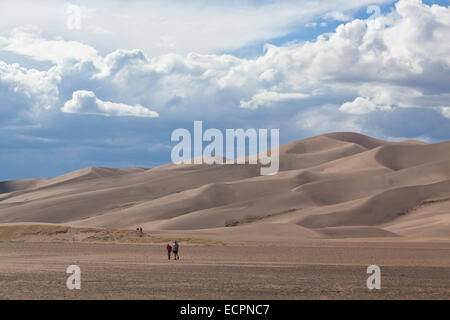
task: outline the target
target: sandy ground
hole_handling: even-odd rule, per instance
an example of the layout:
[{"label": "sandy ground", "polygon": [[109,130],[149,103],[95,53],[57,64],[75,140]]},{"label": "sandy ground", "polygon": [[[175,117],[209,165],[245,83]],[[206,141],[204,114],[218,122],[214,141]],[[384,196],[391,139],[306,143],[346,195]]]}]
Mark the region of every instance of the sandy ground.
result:
[{"label": "sandy ground", "polygon": [[[181,261],[167,261],[164,244],[39,243],[11,242],[0,243],[0,299],[7,299],[450,299],[450,242],[438,242],[328,241],[320,240],[285,246],[276,243],[215,245],[211,246],[181,244]],[[68,276],[65,272],[67,267],[73,264],[80,266],[82,274],[82,290],[67,290],[65,283]],[[381,290],[369,291],[366,286],[367,275],[366,270],[371,263],[381,266]]]}]

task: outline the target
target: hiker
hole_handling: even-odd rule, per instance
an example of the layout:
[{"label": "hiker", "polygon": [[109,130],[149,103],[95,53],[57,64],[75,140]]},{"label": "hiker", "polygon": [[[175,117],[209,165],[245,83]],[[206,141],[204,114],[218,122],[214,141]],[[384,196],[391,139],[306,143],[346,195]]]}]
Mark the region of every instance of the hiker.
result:
[{"label": "hiker", "polygon": [[174,259],[177,260],[179,260],[179,256],[178,253],[179,249],[179,245],[176,240],[173,246]]},{"label": "hiker", "polygon": [[166,248],[168,253],[168,260],[172,259],[171,258],[172,246],[169,244],[168,243]]}]

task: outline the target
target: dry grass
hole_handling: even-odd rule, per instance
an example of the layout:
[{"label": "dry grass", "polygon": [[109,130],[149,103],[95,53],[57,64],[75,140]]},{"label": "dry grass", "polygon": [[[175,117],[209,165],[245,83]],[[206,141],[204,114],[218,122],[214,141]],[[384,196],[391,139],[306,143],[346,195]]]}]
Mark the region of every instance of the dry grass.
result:
[{"label": "dry grass", "polygon": [[[116,243],[141,243],[154,244],[173,242],[174,238],[156,237],[152,236],[148,233],[139,233],[133,230],[104,229],[90,228],[76,228],[64,226],[46,225],[9,225],[7,226],[0,226],[0,242],[90,242],[95,243],[99,242]],[[178,242],[201,245],[226,245],[222,242],[208,239],[196,238],[176,238]]]}]

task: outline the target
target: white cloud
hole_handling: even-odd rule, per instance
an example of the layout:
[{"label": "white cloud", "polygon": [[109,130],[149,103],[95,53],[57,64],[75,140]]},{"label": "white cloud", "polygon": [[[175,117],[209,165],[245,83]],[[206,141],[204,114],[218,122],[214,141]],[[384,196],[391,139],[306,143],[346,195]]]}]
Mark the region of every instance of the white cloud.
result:
[{"label": "white cloud", "polygon": [[295,123],[298,128],[306,131],[313,135],[321,134],[325,132],[329,132],[331,127],[335,131],[348,131],[362,133],[363,131],[363,126],[359,118],[354,116],[347,117],[343,117],[336,113],[336,105],[325,105],[319,108],[314,108],[303,113],[299,113],[295,118]]},{"label": "white cloud", "polygon": [[428,143],[434,143],[438,142],[432,139],[426,136],[419,136],[417,137],[387,137],[386,139],[387,141],[398,142],[402,142],[408,140],[413,140],[420,141]]},{"label": "white cloud", "polygon": [[312,22],[305,24],[306,27],[311,28],[315,28],[319,25],[318,24],[317,22]]},{"label": "white cloud", "polygon": [[443,116],[449,119],[450,119],[450,107],[441,107],[440,110]]},{"label": "white cloud", "polygon": [[342,105],[339,109],[340,111],[351,114],[365,114],[376,110],[376,105],[372,100],[364,98],[358,97],[352,102],[347,102]]},{"label": "white cloud", "polygon": [[[37,2],[25,0],[16,0],[12,1],[3,1],[0,16],[0,30],[10,30],[15,27],[27,24],[38,25],[48,39],[57,36],[88,44],[102,52],[109,52],[119,49],[128,49],[141,48],[149,57],[171,52],[185,55],[191,52],[211,53],[235,50],[247,45],[284,36],[290,33],[297,32],[307,23],[321,17],[328,12],[349,10],[363,8],[373,3],[373,0],[314,0],[246,1],[186,1],[176,0],[168,2],[163,0],[141,1],[114,1],[98,0],[94,1],[80,0],[71,3],[80,7],[81,15],[80,30],[71,30],[66,26],[70,15],[66,12],[69,3],[56,0],[44,0]],[[393,2],[391,0],[378,0],[377,3]]]},{"label": "white cloud", "polygon": [[309,96],[308,94],[298,93],[282,93],[264,90],[254,95],[250,101],[241,101],[239,105],[243,108],[252,109],[256,109],[262,106],[271,106],[277,103],[282,102],[307,99]]},{"label": "white cloud", "polygon": [[61,39],[55,40],[49,40],[44,38],[40,35],[40,31],[37,27],[28,25],[30,26],[15,28],[12,32],[9,38],[3,39],[4,44],[0,48],[1,50],[8,51],[23,55],[41,61],[50,61],[57,64],[62,64],[67,60],[86,61],[88,60],[95,61],[99,58],[96,50],[89,46],[76,41],[65,41]]},{"label": "white cloud", "polygon": [[[206,117],[212,117],[245,108],[253,110],[264,107],[288,104],[300,108],[308,108],[329,103],[337,104],[336,109],[345,114],[360,115],[393,109],[413,107],[418,108],[447,106],[450,96],[450,8],[438,6],[427,6],[416,0],[400,0],[392,13],[367,21],[357,19],[339,26],[334,32],[321,35],[316,40],[279,46],[267,45],[264,55],[249,60],[225,54],[173,53],[153,56],[140,49],[119,49],[105,55],[99,54],[96,49],[80,42],[47,39],[35,31],[19,29],[0,41],[0,45],[7,50],[41,60],[50,60],[58,65],[43,73],[21,68],[23,75],[21,82],[13,76],[13,83],[35,82],[32,75],[36,73],[45,80],[45,86],[36,86],[36,99],[41,99],[39,105],[53,105],[58,98],[61,106],[74,92],[73,98],[63,107],[65,111],[114,115],[133,115],[145,116],[146,112],[138,106],[152,106],[153,111],[143,108],[149,112],[158,112],[163,117],[164,112],[199,114]],[[120,108],[115,104],[110,105],[85,92],[94,92],[105,100],[123,102]],[[87,100],[82,104],[77,104],[74,99]]]},{"label": "white cloud", "polygon": [[333,11],[326,14],[325,14],[323,18],[327,20],[339,21],[343,22],[351,20],[351,18],[349,15],[345,14],[341,11]]},{"label": "white cloud", "polygon": [[131,106],[126,104],[103,101],[97,98],[93,92],[81,90],[73,93],[72,99],[66,102],[61,109],[65,113],[88,114],[108,116],[121,116],[144,117],[149,117],[153,118],[158,117],[158,113],[150,110],[140,105]]},{"label": "white cloud", "polygon": [[40,137],[35,136],[23,135],[19,134],[15,136],[17,137],[15,138],[29,142],[36,143],[53,143],[58,141],[57,139]]},{"label": "white cloud", "polygon": [[94,25],[90,25],[86,28],[90,31],[98,35],[104,35],[113,36],[114,34],[114,32],[105,28],[104,28],[100,26]]},{"label": "white cloud", "polygon": [[339,109],[339,110],[346,113],[360,115],[375,111],[376,110],[392,110],[392,108],[388,105],[377,105],[373,100],[365,98],[359,97],[358,97],[354,100],[355,101],[343,103]]},{"label": "white cloud", "polygon": [[39,71],[35,69],[28,69],[21,67],[17,64],[10,64],[0,61],[0,111],[2,120],[6,119],[10,117],[14,118],[18,114],[22,114],[28,117],[34,118],[39,117],[40,114],[51,109],[57,104],[59,93],[58,84],[60,80],[59,75],[55,68],[45,71]]}]

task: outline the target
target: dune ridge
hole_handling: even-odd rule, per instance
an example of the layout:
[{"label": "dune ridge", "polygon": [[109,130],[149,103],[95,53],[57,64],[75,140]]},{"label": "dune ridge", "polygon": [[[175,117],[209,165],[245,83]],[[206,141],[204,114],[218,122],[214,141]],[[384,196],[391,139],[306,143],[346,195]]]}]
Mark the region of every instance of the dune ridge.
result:
[{"label": "dune ridge", "polygon": [[205,234],[254,239],[278,238],[356,238],[379,237],[450,237],[450,142],[429,144],[418,141],[388,142],[358,134],[341,132],[327,134],[290,143],[280,147],[280,172],[273,176],[259,176],[259,165],[166,165],[151,169],[138,168],[128,169],[116,169],[91,167],[51,179],[35,179],[0,182],[0,224],[23,223],[37,224],[48,223],[81,227],[131,229],[141,225],[147,230],[162,231],[178,231]]}]

